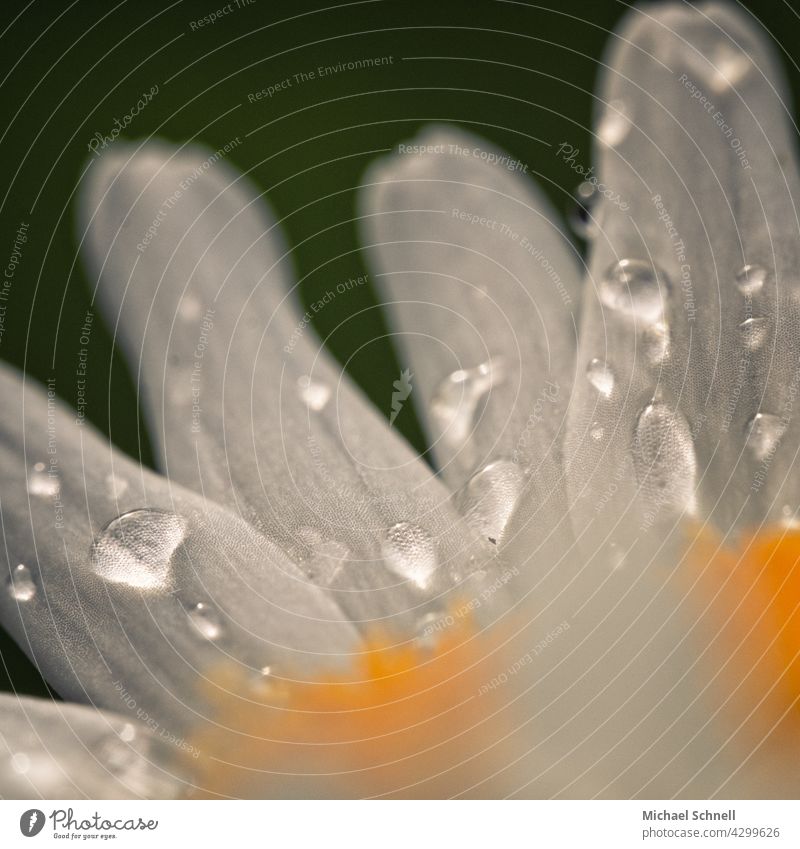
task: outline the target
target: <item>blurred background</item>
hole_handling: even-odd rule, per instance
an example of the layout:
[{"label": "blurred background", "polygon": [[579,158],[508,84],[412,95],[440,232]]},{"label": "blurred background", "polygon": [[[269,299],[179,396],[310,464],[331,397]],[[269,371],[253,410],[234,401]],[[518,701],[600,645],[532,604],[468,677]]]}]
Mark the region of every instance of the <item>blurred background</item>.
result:
[{"label": "blurred background", "polygon": [[[553,150],[563,141],[581,150],[580,161],[590,162],[593,91],[608,35],[629,5],[615,0],[522,2],[512,0],[364,0],[342,3],[272,0],[152,2],[148,0],[3,0],[0,16],[2,94],[0,253],[5,267],[21,224],[27,224],[27,237],[10,287],[0,356],[43,381],[54,376],[60,397],[76,404],[79,340],[88,310],[93,312],[91,285],[77,256],[75,194],[93,143],[123,122],[122,138],[162,137],[175,142],[195,141],[215,151],[239,139],[227,157],[266,194],[293,248],[302,301],[311,303],[335,282],[365,274],[356,234],[354,194],[368,163],[431,121],[454,122],[488,138],[527,166],[527,173],[542,184],[559,211],[570,213],[577,175]],[[385,335],[387,328],[370,286],[358,286],[317,314],[317,332],[381,410],[388,414],[393,382],[402,368]],[[134,385],[109,330],[97,315],[91,330],[91,365],[85,376],[86,415],[118,445],[147,465],[153,460]],[[783,54],[793,96],[799,88],[800,14],[790,1],[740,3],[764,24]],[[0,689],[41,695],[48,690],[19,649],[0,630]],[[420,451],[425,442],[410,402],[394,423]],[[383,59],[372,68],[335,68],[358,59]],[[145,107],[132,116],[138,100],[158,87]],[[289,79],[272,95],[260,93]],[[333,66],[333,71],[320,76],[319,66]]]}]

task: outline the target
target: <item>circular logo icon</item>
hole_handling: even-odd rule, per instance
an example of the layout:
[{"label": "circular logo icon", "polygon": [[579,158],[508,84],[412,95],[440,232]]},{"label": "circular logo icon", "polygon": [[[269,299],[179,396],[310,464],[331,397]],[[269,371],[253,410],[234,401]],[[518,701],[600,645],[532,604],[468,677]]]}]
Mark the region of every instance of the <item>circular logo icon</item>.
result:
[{"label": "circular logo icon", "polygon": [[32,837],[38,835],[44,827],[45,821],[45,815],[41,810],[33,808],[26,811],[20,816],[20,829],[22,834],[28,837]]}]

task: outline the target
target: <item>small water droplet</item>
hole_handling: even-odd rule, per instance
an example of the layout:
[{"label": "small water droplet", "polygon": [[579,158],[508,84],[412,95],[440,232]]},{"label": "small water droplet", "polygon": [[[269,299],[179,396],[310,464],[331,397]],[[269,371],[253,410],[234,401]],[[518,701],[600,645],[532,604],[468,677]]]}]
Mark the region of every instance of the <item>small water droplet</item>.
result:
[{"label": "small water droplet", "polygon": [[590,435],[592,439],[599,442],[603,439],[604,435],[604,428],[596,423],[595,423],[590,430]]},{"label": "small water droplet", "polygon": [[720,94],[739,85],[749,72],[752,66],[751,60],[747,54],[727,44],[722,44],[718,49],[716,53],[708,59],[709,63],[709,83],[712,89],[716,94]]},{"label": "small water droplet", "polygon": [[661,364],[668,358],[670,351],[670,335],[668,325],[662,321],[658,321],[644,328],[641,335],[642,348],[644,356],[650,364],[656,366]]},{"label": "small water droplet", "polygon": [[591,384],[598,392],[606,397],[610,397],[614,387],[614,374],[610,367],[603,361],[598,358],[593,358],[588,364],[586,373],[588,379]]},{"label": "small water droplet", "polygon": [[763,344],[768,335],[769,323],[767,319],[763,317],[750,317],[743,321],[739,326],[743,342],[747,349],[753,351],[758,350]]},{"label": "small water droplet", "polygon": [[572,229],[580,238],[589,239],[598,232],[598,225],[593,215],[593,211],[598,199],[598,191],[594,183],[587,181],[583,181],[576,190],[573,196],[573,202],[569,217],[569,221]]},{"label": "small water droplet", "polygon": [[55,497],[59,495],[60,491],[60,482],[58,474],[54,466],[49,471],[45,463],[41,462],[36,462],[29,473],[27,486],[29,494],[41,497]]},{"label": "small water droplet", "polygon": [[420,616],[415,626],[416,643],[422,647],[429,649],[434,647],[441,633],[447,629],[454,619],[451,614],[449,623],[447,618],[441,611],[430,611]]},{"label": "small water droplet", "polygon": [[631,123],[627,108],[624,102],[617,100],[613,100],[606,105],[598,127],[597,134],[600,142],[609,147],[616,147],[626,138],[630,131]]},{"label": "small water droplet", "polygon": [[222,625],[216,610],[213,606],[206,602],[198,602],[191,605],[187,608],[187,612],[190,622],[199,634],[206,639],[212,641],[219,639],[223,632]]},{"label": "small water droplet", "polygon": [[434,541],[425,529],[411,522],[399,522],[386,531],[382,545],[382,556],[387,566],[394,574],[423,588],[429,585],[436,572],[438,563]]},{"label": "small water droplet", "polygon": [[740,292],[745,295],[753,295],[761,290],[768,274],[766,270],[763,266],[752,264],[754,265],[746,265],[736,274],[736,285]]},{"label": "small water droplet", "polygon": [[301,399],[309,409],[315,412],[321,411],[327,404],[331,396],[331,391],[329,387],[321,382],[315,380],[306,374],[298,379],[298,391]]},{"label": "small water droplet", "polygon": [[474,475],[459,494],[457,499],[462,512],[470,523],[484,539],[502,540],[503,531],[512,515],[524,486],[524,474],[518,465],[508,460],[498,460],[488,465]]},{"label": "small water droplet", "polygon": [[506,378],[504,363],[501,358],[496,358],[471,369],[460,369],[452,373],[440,383],[435,392],[431,404],[431,412],[440,432],[455,446],[462,446],[471,434],[479,404],[484,395]]},{"label": "small water droplet", "polygon": [[30,570],[25,564],[18,564],[12,571],[12,573],[8,580],[8,587],[10,595],[17,601],[22,602],[30,601],[36,595],[37,587]]},{"label": "small water droplet", "polygon": [[785,429],[784,423],[777,416],[766,413],[757,413],[748,422],[746,426],[746,444],[757,460],[762,461],[766,459],[776,450]]},{"label": "small water droplet", "polygon": [[664,506],[692,512],[696,509],[695,496],[696,457],[690,429],[683,416],[663,402],[651,402],[641,411],[637,420],[634,436],[634,466],[638,482],[646,500],[657,508]]},{"label": "small water droplet", "polygon": [[650,324],[660,321],[663,316],[663,305],[659,281],[666,291],[666,276],[655,268],[651,263],[636,259],[623,259],[611,266],[600,281],[599,290],[600,300],[608,307]]},{"label": "small water droplet", "polygon": [[173,554],[185,539],[187,528],[186,520],[176,514],[158,510],[140,509],[123,514],[109,523],[93,542],[90,556],[92,568],[101,577],[113,583],[120,583],[143,590],[166,588],[170,580]]}]

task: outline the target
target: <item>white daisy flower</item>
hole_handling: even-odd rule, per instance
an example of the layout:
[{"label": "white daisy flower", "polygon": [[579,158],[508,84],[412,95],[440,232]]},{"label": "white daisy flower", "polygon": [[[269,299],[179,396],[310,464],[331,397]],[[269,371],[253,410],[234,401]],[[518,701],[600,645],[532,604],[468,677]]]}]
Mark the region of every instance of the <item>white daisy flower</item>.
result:
[{"label": "white daisy flower", "polygon": [[[541,191],[510,156],[455,126],[432,126],[371,167],[360,189],[358,221],[369,266],[389,314],[404,371],[388,379],[385,411],[374,410],[311,331],[312,314],[354,284],[333,279],[324,298],[304,313],[295,296],[291,254],[263,197],[244,176],[200,147],[118,143],[87,169],[78,235],[106,321],[127,355],[147,412],[163,476],[133,463],[44,387],[3,368],[0,508],[8,583],[0,598],[0,620],[69,705],[2,696],[3,797],[256,796],[786,797],[798,793],[800,483],[794,464],[800,447],[797,169],[780,70],[764,37],[740,12],[715,4],[644,6],[631,12],[611,44],[597,99],[595,167],[566,142],[555,151],[582,175],[583,230],[592,236],[587,267]],[[430,436],[432,470],[390,426],[412,398]]]}]

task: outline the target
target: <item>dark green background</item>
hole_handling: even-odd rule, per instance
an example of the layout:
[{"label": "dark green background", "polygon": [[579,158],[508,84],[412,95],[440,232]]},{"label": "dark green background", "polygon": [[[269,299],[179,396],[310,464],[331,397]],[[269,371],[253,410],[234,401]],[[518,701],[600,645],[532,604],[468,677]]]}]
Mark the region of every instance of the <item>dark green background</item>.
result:
[{"label": "dark green background", "polygon": [[[355,186],[375,152],[395,146],[429,120],[458,122],[491,139],[527,165],[561,209],[567,210],[576,175],[539,139],[554,145],[566,140],[589,156],[592,93],[607,36],[628,7],[619,1],[530,3],[378,0],[344,4],[256,0],[196,32],[189,25],[225,3],[91,0],[19,3],[4,1],[0,12],[3,122],[0,257],[10,255],[19,221],[29,222],[29,237],[13,285],[0,356],[42,379],[55,375],[60,395],[75,403],[75,351],[92,293],[76,254],[73,192],[87,157],[87,143],[96,131],[105,135],[155,83],[160,93],[130,125],[128,138],[155,134],[174,141],[197,140],[216,150],[238,135],[244,141],[228,157],[266,192],[294,245],[302,296],[308,302],[336,281],[364,273],[353,223]],[[318,330],[382,410],[388,409],[387,389],[401,370],[384,335],[385,325],[372,291],[362,286],[327,306],[318,316]],[[88,375],[88,416],[123,448],[148,463],[152,460],[133,385],[108,333],[97,318],[92,336],[92,367]],[[793,93],[798,92],[800,74],[791,59],[800,39],[800,19],[791,5],[777,1],[746,3],[784,47]],[[392,54],[392,66],[347,72],[298,85],[252,105],[246,95],[317,65]],[[44,683],[17,648],[0,632],[0,689],[45,693]],[[396,423],[419,449],[423,437],[409,405]],[[404,62],[400,57],[439,57]]]}]

